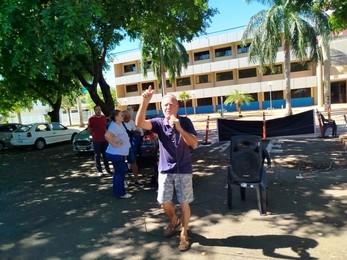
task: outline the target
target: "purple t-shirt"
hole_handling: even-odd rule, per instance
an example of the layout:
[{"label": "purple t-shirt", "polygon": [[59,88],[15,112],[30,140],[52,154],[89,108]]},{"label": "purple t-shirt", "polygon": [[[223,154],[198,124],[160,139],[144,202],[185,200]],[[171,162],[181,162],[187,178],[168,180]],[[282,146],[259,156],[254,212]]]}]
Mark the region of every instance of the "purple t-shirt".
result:
[{"label": "purple t-shirt", "polygon": [[[170,127],[167,120],[164,118],[154,118],[150,120],[152,124],[152,131],[157,133],[159,138],[159,162],[158,169],[160,173],[172,173],[187,174],[192,173],[192,163],[191,159],[190,148],[184,141],[180,133],[174,128]],[[193,125],[190,119],[186,117],[178,117],[181,125],[184,130],[194,135],[197,135]]]}]

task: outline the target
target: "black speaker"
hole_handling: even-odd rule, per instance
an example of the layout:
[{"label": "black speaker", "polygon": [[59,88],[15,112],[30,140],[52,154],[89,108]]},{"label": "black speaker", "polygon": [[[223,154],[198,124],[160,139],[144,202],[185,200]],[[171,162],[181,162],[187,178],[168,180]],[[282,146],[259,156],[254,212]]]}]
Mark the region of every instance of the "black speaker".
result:
[{"label": "black speaker", "polygon": [[230,162],[232,169],[232,180],[240,182],[259,182],[261,179],[262,155],[261,139],[259,136],[251,135],[240,135],[231,137],[230,152]]}]

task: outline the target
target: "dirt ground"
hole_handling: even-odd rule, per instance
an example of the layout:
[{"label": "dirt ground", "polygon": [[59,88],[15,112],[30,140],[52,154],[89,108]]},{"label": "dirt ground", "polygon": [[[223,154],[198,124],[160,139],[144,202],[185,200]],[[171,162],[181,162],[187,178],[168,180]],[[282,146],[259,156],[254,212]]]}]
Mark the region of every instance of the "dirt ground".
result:
[{"label": "dirt ground", "polygon": [[[134,196],[129,200],[117,200],[111,196],[112,176],[96,177],[92,155],[74,153],[70,144],[50,146],[40,152],[30,149],[3,151],[0,155],[0,259],[184,259],[333,259],[342,260],[346,258],[347,224],[347,192],[346,147],[335,138],[319,138],[315,135],[300,137],[286,137],[269,140],[264,144],[270,149],[273,165],[268,171],[268,203],[266,216],[260,216],[254,189],[247,189],[245,201],[241,201],[238,188],[234,189],[233,207],[231,211],[227,206],[226,174],[229,163],[229,142],[218,142],[215,124],[218,113],[210,116],[209,145],[201,145],[192,153],[194,165],[194,198],[190,229],[192,246],[188,252],[180,253],[177,248],[177,237],[163,239],[162,232],[167,220],[156,200],[156,191],[149,186],[153,170],[149,168],[141,168],[141,177],[145,182],[145,190],[130,186],[129,190]],[[192,115],[200,140],[205,138],[207,115]],[[254,112],[243,112],[245,118]],[[231,112],[230,117],[238,117]]]}]

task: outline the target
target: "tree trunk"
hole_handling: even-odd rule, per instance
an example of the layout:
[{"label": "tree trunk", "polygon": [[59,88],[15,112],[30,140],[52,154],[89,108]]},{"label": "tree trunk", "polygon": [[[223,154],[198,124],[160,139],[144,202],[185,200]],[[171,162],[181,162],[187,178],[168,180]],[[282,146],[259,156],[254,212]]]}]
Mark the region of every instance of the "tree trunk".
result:
[{"label": "tree trunk", "polygon": [[[93,73],[94,78],[92,82],[93,83],[89,83],[79,71],[75,71],[75,74],[81,83],[88,91],[92,100],[95,104],[100,106],[104,115],[108,117],[110,113],[114,110],[115,107],[113,99],[111,93],[110,87],[105,80],[102,73],[102,66],[98,64],[94,64],[95,66]],[[100,86],[102,94],[104,99],[100,99],[102,98],[98,95],[97,89],[98,85]],[[100,62],[100,64],[104,64],[102,63]]]},{"label": "tree trunk", "polygon": [[62,100],[62,97],[59,97],[56,102],[55,104],[51,105],[52,107],[52,111],[49,111],[48,114],[50,116],[51,122],[60,122],[60,115],[59,117]]},{"label": "tree trunk", "polygon": [[291,95],[290,76],[290,47],[289,40],[285,40],[284,43],[284,53],[285,59],[284,68],[285,82],[285,86],[286,92],[285,90],[286,109],[286,115],[289,116],[293,114],[292,112],[291,101]]},{"label": "tree trunk", "polygon": [[69,122],[70,127],[72,125],[71,116],[71,110],[69,107],[67,110]]},{"label": "tree trunk", "polygon": [[322,82],[323,78],[322,73],[322,57],[320,57],[316,67],[317,74],[316,72],[317,78],[317,105],[320,107],[322,107],[324,103],[324,94],[322,84],[323,86]]},{"label": "tree trunk", "polygon": [[22,119],[21,114],[19,111],[17,114],[18,121],[21,125],[22,123]]},{"label": "tree trunk", "polygon": [[325,111],[330,111],[331,103],[331,93],[330,74],[331,63],[330,58],[330,50],[329,45],[324,44],[324,41],[323,41],[322,46],[323,66],[324,69],[323,74],[323,83],[324,95],[324,99]]},{"label": "tree trunk", "polygon": [[185,115],[187,116],[186,102],[188,101],[184,101]]},{"label": "tree trunk", "polygon": [[111,88],[105,80],[102,73],[102,67],[101,69],[99,81],[99,85],[101,89],[103,97],[105,101],[101,106],[103,113],[107,118],[110,114],[115,108],[114,100],[113,100],[111,92]]},{"label": "tree trunk", "polygon": [[84,123],[83,115],[82,111],[81,96],[80,96],[78,97],[77,98],[78,109],[79,117],[79,127],[83,127],[85,126]]},{"label": "tree trunk", "polygon": [[162,64],[160,65],[161,67],[160,66],[161,79],[162,95],[163,96],[167,95],[166,94],[166,74],[165,69],[164,69]]},{"label": "tree trunk", "polygon": [[241,106],[238,102],[237,105],[236,103],[237,109],[239,113],[239,117],[242,117],[241,112]]}]

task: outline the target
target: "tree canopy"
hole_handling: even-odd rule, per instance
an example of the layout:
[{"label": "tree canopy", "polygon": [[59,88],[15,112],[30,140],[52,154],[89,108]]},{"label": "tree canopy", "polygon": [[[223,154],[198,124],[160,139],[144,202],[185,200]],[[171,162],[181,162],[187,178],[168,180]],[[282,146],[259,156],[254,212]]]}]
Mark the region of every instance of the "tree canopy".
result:
[{"label": "tree canopy", "polygon": [[[153,0],[149,1],[127,0],[91,0],[87,1],[63,0],[44,1],[34,0],[19,1],[7,0],[1,0],[0,6],[0,74],[13,94],[14,99],[19,97],[18,93],[22,93],[33,100],[42,100],[51,105],[55,113],[60,109],[62,96],[72,91],[78,91],[82,86],[87,89],[94,103],[101,106],[103,113],[107,116],[115,108],[110,88],[104,77],[103,72],[107,70],[108,60],[119,43],[127,34],[134,38],[144,39],[146,43],[151,44],[151,39],[159,29],[163,38],[172,37],[188,41],[204,31],[213,12],[208,6],[208,0]],[[99,85],[102,95],[98,94],[97,89]]]},{"label": "tree canopy", "polygon": [[191,97],[188,92],[184,91],[182,92],[181,92],[178,98],[184,102],[185,114],[187,117],[187,113],[186,104],[191,98]]},{"label": "tree canopy", "polygon": [[[259,62],[259,67],[263,72],[266,65],[273,69],[276,59],[279,45],[283,43],[284,57],[285,96],[286,102],[286,115],[292,115],[291,103],[290,70],[291,53],[293,58],[301,62],[310,60],[313,61],[318,61],[320,52],[318,38],[322,37],[325,44],[328,42],[331,31],[328,22],[328,16],[320,10],[316,8],[298,8],[296,1],[278,0],[259,0],[256,2],[266,3],[271,6],[267,10],[260,11],[251,18],[243,34],[243,42],[251,40],[249,56],[250,62]],[[251,0],[246,0],[246,2],[255,2]]]},{"label": "tree canopy", "polygon": [[321,10],[327,12],[329,15],[329,22],[331,27],[333,31],[338,32],[347,29],[347,15],[346,17],[347,9],[347,3],[346,1],[336,0],[296,0],[298,8],[301,9],[311,9],[313,5],[314,6],[315,6]]},{"label": "tree canopy", "polygon": [[[171,82],[176,76],[180,76],[183,67],[187,67],[189,58],[182,43],[184,41],[190,41],[196,36],[205,31],[211,18],[218,10],[208,7],[208,1],[203,0],[187,1],[157,0],[152,1],[155,7],[142,14],[132,26],[133,31],[137,37],[142,41],[142,66],[145,77],[147,73],[147,61],[151,61],[151,66],[162,88],[162,94],[166,95],[166,72],[168,72]],[[167,14],[165,15],[158,15],[159,14]]]},{"label": "tree canopy", "polygon": [[250,102],[254,100],[252,96],[250,94],[246,93],[241,93],[237,90],[234,90],[234,92],[228,94],[226,100],[224,101],[224,105],[235,104],[237,108],[238,114],[239,112],[239,117],[241,117],[241,107],[244,103],[248,105],[250,104]]}]

